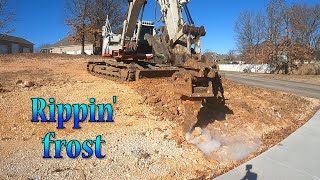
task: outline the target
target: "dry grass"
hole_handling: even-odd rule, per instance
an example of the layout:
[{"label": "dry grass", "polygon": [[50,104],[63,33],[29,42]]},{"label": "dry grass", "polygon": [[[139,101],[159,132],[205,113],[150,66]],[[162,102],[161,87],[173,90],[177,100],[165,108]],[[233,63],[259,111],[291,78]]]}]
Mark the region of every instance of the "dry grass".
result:
[{"label": "dry grass", "polygon": [[320,75],[320,64],[306,64],[302,65],[302,66],[297,69],[299,70],[297,70],[292,73],[299,75]]}]

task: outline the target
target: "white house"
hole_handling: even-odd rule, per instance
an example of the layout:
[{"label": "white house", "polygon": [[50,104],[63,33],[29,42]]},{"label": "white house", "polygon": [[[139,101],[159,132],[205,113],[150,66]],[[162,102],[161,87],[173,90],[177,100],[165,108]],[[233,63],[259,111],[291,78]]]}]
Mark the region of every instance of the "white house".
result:
[{"label": "white house", "polygon": [[[71,38],[73,37],[69,36],[65,38],[54,44],[47,47],[42,48],[41,51],[43,53],[48,53],[65,54],[72,54],[74,55],[81,54],[81,47],[82,49],[81,43],[76,42]],[[85,46],[84,49],[86,54],[88,55],[92,55],[94,51],[93,50],[93,44],[88,42],[85,42]]]}]

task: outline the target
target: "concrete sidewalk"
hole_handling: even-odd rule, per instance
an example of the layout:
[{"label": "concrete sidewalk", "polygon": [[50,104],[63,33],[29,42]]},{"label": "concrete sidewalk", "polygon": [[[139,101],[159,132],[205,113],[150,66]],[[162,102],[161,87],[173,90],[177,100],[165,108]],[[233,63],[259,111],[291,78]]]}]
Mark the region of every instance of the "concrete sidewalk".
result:
[{"label": "concrete sidewalk", "polygon": [[[299,180],[320,180],[320,112],[319,110],[311,120],[310,120],[303,126],[287,138],[280,143],[259,156],[236,168],[221,176],[216,178],[218,180],[238,180],[242,179],[253,180],[259,179],[268,180],[282,180],[286,179]],[[251,169],[248,172],[247,169]]]}]

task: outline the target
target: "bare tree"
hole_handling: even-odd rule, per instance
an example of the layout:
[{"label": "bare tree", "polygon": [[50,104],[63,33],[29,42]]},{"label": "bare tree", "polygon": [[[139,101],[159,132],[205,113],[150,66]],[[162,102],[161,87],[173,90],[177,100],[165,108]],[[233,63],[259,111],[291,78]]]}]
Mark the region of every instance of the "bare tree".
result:
[{"label": "bare tree", "polygon": [[266,20],[261,11],[259,11],[256,15],[254,21],[255,19],[256,25],[254,26],[255,28],[255,45],[259,45],[261,42],[265,40],[266,28]]},{"label": "bare tree", "polygon": [[237,55],[236,54],[237,51],[235,49],[231,49],[232,50],[229,50],[228,54],[229,60],[232,61],[230,62],[235,61]]},{"label": "bare tree", "polygon": [[13,13],[8,11],[7,8],[9,1],[10,0],[0,0],[0,31],[4,32],[6,34],[10,33],[15,30],[13,29],[15,28],[8,28],[8,23],[13,20],[14,15]]},{"label": "bare tree", "polygon": [[253,12],[247,11],[243,11],[245,12],[241,12],[238,18],[235,23],[235,27],[236,37],[237,44],[240,51],[243,52],[245,51],[247,47],[252,46],[253,46],[254,42],[254,27]]},{"label": "bare tree", "polygon": [[267,17],[267,39],[273,43],[274,45],[279,44],[279,41],[282,37],[284,30],[285,32],[284,21],[284,13],[283,9],[284,5],[284,1],[282,0],[270,0],[269,4],[268,4],[266,9]]},{"label": "bare tree", "polygon": [[91,5],[91,12],[89,15],[90,21],[93,28],[100,31],[102,27],[105,23],[107,18],[108,18],[111,26],[114,30],[116,30],[121,26],[123,25],[123,22],[126,16],[126,5],[127,5],[125,0],[95,0]]},{"label": "bare tree", "polygon": [[66,24],[70,26],[71,33],[73,33],[73,37],[75,41],[77,41],[81,42],[81,46],[82,46],[81,50],[81,54],[85,54],[84,48],[86,40],[86,35],[88,31],[87,26],[90,22],[89,23],[90,4],[90,0],[67,0],[66,3],[66,9],[68,14],[68,18],[66,20]]},{"label": "bare tree", "polygon": [[290,9],[290,24],[293,35],[295,42],[302,44],[308,45],[314,48],[316,48],[317,44],[319,43],[320,37],[320,4],[318,4],[314,6],[310,6],[306,4],[300,5],[302,4],[294,4]]},{"label": "bare tree", "polygon": [[257,55],[257,50],[259,45],[263,42],[265,35],[265,19],[261,12],[256,13],[249,11],[243,11],[239,16],[235,24],[235,26],[236,38],[239,51],[244,54],[249,55],[250,53],[250,56],[245,56],[248,58],[247,61],[255,61],[255,59]]},{"label": "bare tree", "polygon": [[279,68],[277,67],[282,67],[282,60],[278,58],[281,53],[280,47],[283,43],[283,38],[285,37],[286,33],[285,34],[286,29],[285,16],[286,15],[284,10],[285,4],[284,0],[270,0],[266,8],[267,20],[267,32],[266,37],[267,35],[267,40],[271,42],[273,48],[272,49],[272,53],[270,56],[271,60],[269,61],[274,67]]},{"label": "bare tree", "polygon": [[126,4],[124,0],[66,0],[66,8],[68,15],[66,22],[70,27],[71,32],[73,36],[76,41],[81,42],[82,48],[81,53],[84,54],[84,45],[86,41],[93,42],[95,47],[96,37],[101,31],[102,27],[105,23],[107,17],[108,17],[112,27],[116,29],[122,24],[125,17],[125,6]]},{"label": "bare tree", "polygon": [[91,37],[90,39],[93,43],[94,48],[96,53],[101,51],[102,44],[101,33],[102,26],[104,26],[107,18],[108,18],[110,24],[112,29],[114,30],[114,32],[118,33],[122,32],[121,30],[126,13],[125,14],[126,9],[127,1],[123,0],[95,0],[91,5],[91,12],[89,15],[90,23],[91,21],[90,28]]}]

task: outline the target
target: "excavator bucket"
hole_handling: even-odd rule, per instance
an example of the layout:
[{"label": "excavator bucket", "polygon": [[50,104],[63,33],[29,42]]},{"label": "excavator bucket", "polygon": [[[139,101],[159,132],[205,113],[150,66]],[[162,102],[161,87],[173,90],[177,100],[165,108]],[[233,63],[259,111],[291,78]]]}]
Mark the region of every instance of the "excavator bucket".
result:
[{"label": "excavator bucket", "polygon": [[183,72],[178,72],[173,75],[173,77],[175,81],[176,93],[178,93],[182,95],[183,96],[190,98],[204,98],[213,97],[213,90],[211,78],[205,77],[196,77],[189,73]]},{"label": "excavator bucket", "polygon": [[214,97],[213,88],[213,81],[217,73],[216,73],[204,62],[197,61],[193,59],[188,59],[181,68],[181,70],[173,75],[173,77],[176,82],[176,91],[182,95],[189,98],[197,98],[201,99],[205,98]]}]

